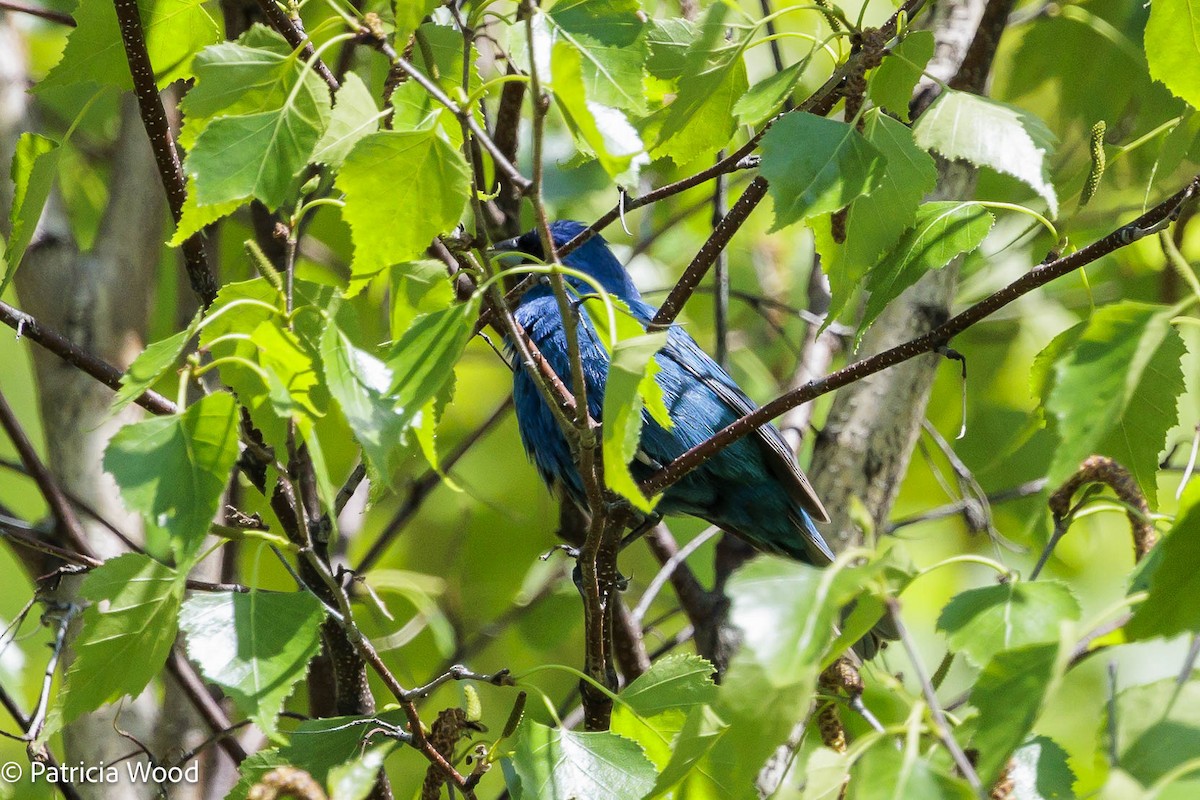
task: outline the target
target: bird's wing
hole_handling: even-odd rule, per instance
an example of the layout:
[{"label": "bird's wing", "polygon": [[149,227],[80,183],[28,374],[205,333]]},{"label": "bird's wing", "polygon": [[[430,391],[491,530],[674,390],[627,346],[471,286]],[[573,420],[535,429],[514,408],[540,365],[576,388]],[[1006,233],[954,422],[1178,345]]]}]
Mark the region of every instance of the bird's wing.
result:
[{"label": "bird's wing", "polygon": [[[685,331],[677,327],[671,327],[668,346],[661,352],[706,386],[740,418],[756,410],[755,405],[720,366],[707,355]],[[783,483],[789,494],[799,505],[819,522],[830,522],[830,517],[808,480],[799,467],[791,450],[777,429],[771,425],[765,425],[756,429],[753,435],[759,444],[773,475]]]}]

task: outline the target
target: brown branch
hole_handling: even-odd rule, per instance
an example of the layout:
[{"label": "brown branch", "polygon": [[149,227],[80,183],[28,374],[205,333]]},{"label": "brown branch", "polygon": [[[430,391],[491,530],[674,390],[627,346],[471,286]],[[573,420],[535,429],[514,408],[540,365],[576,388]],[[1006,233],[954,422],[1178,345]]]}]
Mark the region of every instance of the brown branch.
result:
[{"label": "brown branch", "polygon": [[0,0],[0,8],[7,11],[27,14],[74,28],[77,23],[72,15],[11,0]]},{"label": "brown branch", "polygon": [[[151,144],[155,159],[175,222],[180,222],[187,193],[185,179],[178,151],[159,95],[154,72],[149,56],[136,0],[113,0],[142,121]],[[208,261],[202,233],[197,232],[187,239],[182,246],[187,274],[193,291],[206,308],[216,297],[217,283]]]},{"label": "brown branch", "polygon": [[755,177],[727,214],[723,216],[708,239],[704,243],[656,313],[652,323],[656,326],[668,326],[673,322],[710,268],[735,234],[766,195],[768,182],[762,175]]},{"label": "brown branch", "polygon": [[500,149],[492,138],[479,124],[470,108],[464,108],[457,105],[438,85],[399,54],[395,50],[385,38],[378,37],[371,29],[363,29],[362,34],[370,40],[373,46],[387,58],[393,67],[402,71],[415,81],[439,103],[446,107],[468,127],[475,138],[487,149],[498,169],[505,173],[517,190],[523,194],[529,191],[532,182],[523,176],[518,169]]},{"label": "brown branch", "polygon": [[1037,266],[1016,280],[927,333],[788,392],[731,424],[707,440],[692,448],[642,482],[641,490],[649,496],[660,492],[716,453],[784,412],[832,391],[923,354],[933,352],[986,317],[1035,289],[1087,265],[1165,227],[1179,215],[1184,205],[1200,191],[1200,174],[1184,187],[1136,219],[1078,251]]},{"label": "brown branch", "polygon": [[77,552],[89,558],[94,558],[94,554],[88,542],[86,533],[72,506],[53,475],[43,463],[5,398],[0,391],[0,425],[7,433],[28,473],[32,477],[49,506],[56,523],[60,537],[71,544]]},{"label": "brown branch", "polygon": [[[315,54],[311,41],[303,30],[299,18],[290,17],[274,0],[257,0],[257,4],[270,26],[283,36],[293,50],[299,50],[304,61],[311,61]],[[313,64],[313,69],[326,83],[332,92],[336,92],[340,85],[336,77],[322,59],[317,58]]]},{"label": "brown branch", "polygon": [[[823,116],[829,113],[841,98],[845,79],[852,72],[863,53],[856,53],[851,56],[826,82],[793,111],[786,111],[771,120],[742,146],[712,166],[689,177],[667,185],[636,198],[627,197],[599,218],[591,225],[558,250],[564,257],[597,233],[618,219],[620,215],[685,191],[720,175],[746,167],[746,162],[772,125],[786,114],[801,111]],[[895,36],[901,14],[911,21],[924,7],[926,0],[906,0],[903,6],[878,28],[879,36],[885,39]]]},{"label": "brown branch", "polygon": [[[30,315],[0,300],[0,321],[14,329],[19,337],[26,337],[73,366],[79,369],[115,391],[119,389],[122,374],[120,370],[84,348],[74,343],[58,332],[44,325]],[[173,415],[178,410],[174,403],[154,391],[148,390],[133,401],[155,415]]]}]

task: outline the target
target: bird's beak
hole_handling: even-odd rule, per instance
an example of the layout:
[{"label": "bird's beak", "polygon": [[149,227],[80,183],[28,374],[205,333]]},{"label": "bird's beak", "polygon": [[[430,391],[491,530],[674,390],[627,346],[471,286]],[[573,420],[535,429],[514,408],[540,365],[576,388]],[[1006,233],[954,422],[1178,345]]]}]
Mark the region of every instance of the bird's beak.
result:
[{"label": "bird's beak", "polygon": [[491,251],[493,254],[508,253],[513,253],[517,252],[517,239],[520,239],[520,236],[515,236],[511,239],[507,239],[493,243]]}]

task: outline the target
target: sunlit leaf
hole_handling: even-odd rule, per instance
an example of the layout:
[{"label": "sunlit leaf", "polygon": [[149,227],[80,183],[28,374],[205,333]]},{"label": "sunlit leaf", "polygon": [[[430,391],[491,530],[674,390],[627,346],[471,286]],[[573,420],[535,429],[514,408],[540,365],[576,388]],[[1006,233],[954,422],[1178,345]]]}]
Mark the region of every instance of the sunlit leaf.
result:
[{"label": "sunlit leaf", "polygon": [[[368,135],[359,141],[350,152],[337,179],[337,185],[347,195],[343,215],[351,227],[355,251],[353,277],[369,277],[394,264],[422,257],[434,237],[450,230],[457,224],[469,197],[470,176],[468,168],[460,152],[431,130],[410,132],[384,131]],[[421,198],[420,206],[404,210],[403,204],[380,202],[380,197],[393,197],[401,186],[407,196]]]},{"label": "sunlit leaf", "polygon": [[1116,739],[1112,745],[1117,755],[1117,765],[1147,788],[1180,765],[1200,758],[1200,682],[1195,672],[1181,683],[1173,677],[1145,685],[1128,688],[1118,694],[1112,708],[1116,716],[1115,720],[1105,720],[1097,734],[1108,740],[1108,731],[1114,731]]},{"label": "sunlit leaf", "polygon": [[171,534],[180,558],[190,557],[202,543],[216,513],[238,454],[238,429],[233,396],[226,392],[215,392],[201,398],[180,414],[153,418],[123,427],[111,440],[105,452],[103,466],[115,479],[125,504]]},{"label": "sunlit leaf", "polygon": [[177,361],[188,343],[195,334],[201,320],[201,312],[198,311],[186,328],[171,336],[148,345],[132,363],[121,379],[121,387],[118,391],[113,406],[114,414],[136,399],[162,377]]},{"label": "sunlit leaf", "polygon": [[1107,455],[1131,471],[1153,508],[1157,503],[1158,456],[1165,446],[1166,433],[1177,421],[1176,401],[1185,389],[1180,362],[1185,352],[1184,342],[1169,322],[1174,313],[1170,308],[1127,301],[1096,309],[1071,346],[1055,363],[1055,381],[1044,406],[1057,420],[1060,440],[1047,476],[1050,486],[1058,486],[1091,454]]},{"label": "sunlit leaf", "polygon": [[848,797],[852,800],[907,800],[914,797],[923,800],[974,800],[977,796],[966,781],[950,774],[948,769],[917,753],[904,753],[892,746],[891,741],[881,741],[862,755],[852,768]]},{"label": "sunlit leaf", "polygon": [[999,652],[986,665],[971,691],[971,703],[979,710],[980,718],[972,743],[978,754],[976,766],[981,781],[986,785],[992,785],[1016,748],[1024,739],[1036,720],[1044,700],[1051,690],[1064,664],[1059,663],[1059,644],[1053,643],[1028,645]]},{"label": "sunlit leaf", "polygon": [[17,140],[13,156],[11,173],[13,192],[10,213],[10,232],[0,260],[0,266],[6,265],[0,281],[0,295],[2,295],[12,279],[33,236],[57,174],[61,152],[58,142],[43,136],[28,132],[22,134]]},{"label": "sunlit leaf", "polygon": [[1001,652],[1040,643],[1058,642],[1061,623],[1065,620],[1078,620],[1081,613],[1079,603],[1068,586],[1059,581],[1018,581],[966,590],[953,597],[943,609],[937,623],[938,629],[946,633],[951,649],[962,653],[976,665],[982,667],[990,662]]},{"label": "sunlit leaf", "polygon": [[[61,60],[37,85],[38,91],[81,83],[111,85],[123,89],[132,88],[128,64],[113,2],[81,0],[73,14],[76,26],[70,33]],[[189,77],[192,57],[204,47],[222,39],[222,28],[204,7],[203,0],[140,0],[138,7],[150,61],[156,70],[155,79],[160,89],[177,80]]]},{"label": "sunlit leaf", "polygon": [[628,466],[637,454],[643,423],[643,411],[646,395],[658,396],[658,405],[662,406],[661,389],[655,380],[659,368],[654,356],[666,343],[667,331],[622,340],[613,349],[605,390],[603,407],[602,446],[605,484],[643,510],[650,511],[655,503],[643,495]]},{"label": "sunlit leaf", "polygon": [[875,189],[851,202],[846,217],[846,239],[841,245],[833,241],[829,218],[819,217],[811,221],[817,250],[821,255],[821,265],[829,279],[832,298],[828,320],[833,320],[860,287],[868,270],[897,243],[903,232],[915,223],[919,202],[935,186],[937,173],[931,157],[913,143],[911,130],[875,109],[867,112],[864,133],[866,140],[880,151],[887,163],[883,178]]},{"label": "sunlit leaf", "polygon": [[909,106],[914,89],[934,52],[935,40],[932,31],[916,30],[908,33],[905,37],[885,58],[871,76],[868,89],[871,100],[879,106],[907,121],[909,117]]},{"label": "sunlit leaf", "polygon": [[143,554],[129,553],[108,561],[88,574],[81,587],[81,596],[92,603],[83,613],[83,629],[72,645],[75,657],[64,678],[62,690],[56,700],[62,716],[56,721],[65,723],[125,695],[137,696],[162,668],[176,637],[177,615],[183,592],[183,575]]},{"label": "sunlit leaf", "polygon": [[1056,138],[1037,117],[1022,109],[966,92],[945,90],[921,116],[914,128],[915,141],[922,147],[936,151],[948,159],[961,159],[1010,175],[1027,184],[1045,201],[1052,217],[1058,213],[1057,195],[1049,177],[1049,158],[1053,152]]},{"label": "sunlit leaf", "polygon": [[1156,564],[1149,577],[1149,596],[1138,608],[1125,629],[1130,639],[1144,639],[1160,636],[1171,636],[1186,632],[1200,633],[1200,608],[1189,602],[1180,602],[1180,598],[1192,597],[1200,588],[1200,570],[1196,569],[1200,561],[1200,504],[1193,504],[1177,518],[1169,533],[1155,550]]},{"label": "sunlit leaf", "polygon": [[308,663],[320,648],[318,628],[325,614],[319,600],[308,592],[282,593],[254,591],[248,593],[230,592],[198,592],[189,597],[180,610],[179,624],[186,637],[188,657],[199,666],[204,677],[224,690],[237,707],[271,737],[276,733],[278,715],[297,684],[306,677]]},{"label": "sunlit leaf", "polygon": [[917,210],[913,226],[906,231],[892,249],[867,273],[866,284],[870,296],[860,324],[860,331],[865,331],[892,301],[929,271],[941,269],[957,256],[973,251],[982,243],[992,228],[994,217],[983,207],[969,203],[941,201],[922,204]]},{"label": "sunlit leaf", "polygon": [[313,162],[325,164],[335,168],[340,167],[353,147],[361,138],[378,130],[380,119],[375,101],[362,79],[355,73],[348,73],[335,97],[335,103],[326,131],[315,147],[312,157]]},{"label": "sunlit leaf", "polygon": [[642,127],[643,139],[650,145],[653,158],[668,157],[681,167],[723,147],[737,128],[733,109],[749,88],[743,55],[748,38],[736,34],[732,42],[726,39],[729,7],[720,2],[711,6],[698,30],[698,34],[685,51],[679,73],[687,78],[679,81],[677,94],[665,108],[652,114]]},{"label": "sunlit leaf", "polygon": [[1200,8],[1191,0],[1155,0],[1150,6],[1150,16],[1145,28],[1144,45],[1151,76],[1165,84],[1172,93],[1185,100],[1194,108],[1200,108],[1200,72],[1195,68],[1200,61]]},{"label": "sunlit leaf", "polygon": [[526,718],[518,730],[510,760],[511,770],[519,782],[508,787],[516,799],[531,800],[538,798],[589,798],[593,800],[626,800],[643,797],[653,788],[657,774],[653,765],[635,742],[610,732],[580,732],[548,727]]},{"label": "sunlit leaf", "polygon": [[877,186],[883,178],[886,166],[885,156],[850,125],[803,112],[794,112],[783,117],[771,127],[762,142],[762,173],[770,182],[770,193],[775,205],[773,231],[818,215],[836,211]]}]

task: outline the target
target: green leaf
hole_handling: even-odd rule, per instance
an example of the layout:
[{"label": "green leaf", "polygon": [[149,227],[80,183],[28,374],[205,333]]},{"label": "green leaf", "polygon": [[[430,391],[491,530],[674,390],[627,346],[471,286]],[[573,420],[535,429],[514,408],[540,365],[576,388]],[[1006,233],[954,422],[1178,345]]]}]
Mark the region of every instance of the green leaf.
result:
[{"label": "green leaf", "polygon": [[366,732],[383,724],[401,728],[407,723],[403,710],[389,710],[369,716],[347,716],[303,721],[292,733],[289,743],[274,749],[259,751],[243,761],[239,769],[241,778],[227,796],[227,800],[246,800],[249,791],[266,773],[279,766],[295,766],[307,772],[318,782],[324,784],[328,781],[334,790],[354,768],[347,762],[367,757],[364,753],[364,736]]},{"label": "green leaf", "polygon": [[716,709],[727,728],[711,745],[706,764],[722,764],[721,782],[735,787],[735,797],[753,797],[755,775],[777,746],[783,743],[809,706],[824,655],[834,639],[834,624],[842,607],[859,594],[879,567],[878,562],[852,568],[819,568],[779,558],[758,558],[737,571],[729,581],[728,592],[731,599],[730,621],[744,636],[719,689]]},{"label": "green leaf", "polygon": [[1115,705],[1116,720],[1103,722],[1098,734],[1107,740],[1108,730],[1115,730],[1116,742],[1110,743],[1117,754],[1117,765],[1147,787],[1185,763],[1200,758],[1200,682],[1194,672],[1181,686],[1174,677],[1124,690],[1117,695]]},{"label": "green leaf", "polygon": [[230,592],[201,592],[193,594],[182,606],[178,623],[186,636],[188,656],[200,669],[205,678],[222,688],[238,708],[272,738],[277,734],[277,717],[297,684],[306,677],[307,664],[320,649],[319,627],[324,617],[323,608],[315,596],[306,592],[281,593],[252,591],[248,593]]},{"label": "green leaf", "polygon": [[655,768],[635,742],[610,732],[578,732],[545,726],[526,718],[518,728],[509,762],[512,771],[520,781],[517,787],[509,786],[515,798],[530,800],[537,798],[584,798],[591,800],[629,800],[643,797],[653,788],[657,775]]},{"label": "green leaf", "polygon": [[1145,28],[1144,45],[1151,76],[1166,85],[1169,90],[1195,108],[1200,108],[1200,72],[1195,68],[1200,61],[1200,7],[1192,0],[1155,0],[1150,6],[1150,16]]},{"label": "green leaf", "polygon": [[645,27],[645,35],[649,50],[649,54],[645,66],[648,75],[672,86],[686,73],[686,56],[688,49],[697,37],[697,26],[686,18],[676,17],[660,19],[649,19]]},{"label": "green leaf", "polygon": [[308,164],[314,148],[325,129],[330,115],[328,88],[320,78],[310,72],[305,76],[304,86],[281,108],[243,116],[223,116],[209,122],[185,160],[185,170],[194,183],[197,206],[209,206],[254,197],[274,211],[289,199],[294,181],[302,169]]},{"label": "green leaf", "polygon": [[[394,264],[420,258],[436,235],[450,231],[458,222],[469,198],[470,174],[461,154],[432,130],[407,132],[384,131],[368,135],[359,141],[350,152],[337,179],[337,185],[346,195],[344,217],[350,225],[355,249],[352,277],[369,277]],[[401,186],[409,196],[421,198],[419,212],[398,214],[392,205],[380,202],[380,198],[392,195]]]},{"label": "green leaf", "polygon": [[1049,157],[1054,149],[1055,137],[1040,119],[1025,110],[973,94],[946,89],[919,119],[914,128],[915,140],[920,147],[936,151],[948,159],[961,159],[1010,175],[1027,184],[1045,201],[1052,217],[1058,214],[1058,203],[1055,190],[1049,178]]},{"label": "green leaf", "polygon": [[389,330],[393,339],[398,339],[410,328],[414,320],[420,315],[443,310],[455,302],[454,288],[447,274],[446,265],[439,261],[431,260],[421,260],[397,265],[390,271],[389,289],[391,302],[389,320]]},{"label": "green leaf", "polygon": [[386,759],[395,749],[398,744],[394,741],[387,741],[366,749],[361,754],[329,770],[328,781],[330,800],[365,800],[375,786]]},{"label": "green leaf", "polygon": [[842,789],[846,782],[851,764],[847,754],[821,746],[812,751],[805,766],[805,783],[802,800],[839,800]]},{"label": "green leaf", "polygon": [[440,4],[439,0],[394,0],[391,4],[394,13],[395,21],[394,41],[406,41],[412,33],[420,27],[423,20],[433,12]]},{"label": "green leaf", "polygon": [[374,99],[366,85],[356,73],[350,72],[345,77],[337,93],[327,129],[315,148],[312,157],[313,162],[339,168],[355,144],[365,136],[377,131],[381,119]]},{"label": "green leaf", "polygon": [[1176,402],[1184,389],[1181,360],[1185,352],[1184,343],[1169,321],[1175,312],[1167,307],[1124,301],[1096,310],[1071,346],[1055,363],[1055,379],[1044,407],[1057,418],[1060,441],[1047,476],[1049,486],[1057,486],[1074,472],[1085,458],[1094,454],[1109,456],[1130,470],[1153,508],[1157,503],[1158,454],[1164,449],[1166,433],[1177,421]]},{"label": "green leaf", "polygon": [[15,273],[34,234],[57,175],[61,151],[59,144],[53,140],[37,134],[27,132],[20,135],[15,146],[11,170],[13,193],[10,211],[10,232],[0,265],[8,261],[0,284],[0,296],[4,293]]},{"label": "green leaf", "polygon": [[1155,549],[1157,565],[1150,576],[1148,597],[1137,609],[1133,617],[1124,628],[1129,639],[1139,640],[1162,636],[1171,636],[1186,632],[1200,632],[1200,608],[1192,602],[1180,602],[1180,598],[1195,597],[1200,587],[1200,571],[1196,568],[1200,561],[1200,504],[1193,504],[1177,518],[1168,535]]},{"label": "green leaf", "polygon": [[118,391],[111,412],[115,414],[139,397],[156,382],[174,365],[197,330],[202,317],[202,311],[198,310],[190,323],[184,330],[149,345],[137,357],[121,377],[121,387]]},{"label": "green leaf", "polygon": [[181,414],[153,418],[126,426],[115,434],[104,452],[103,467],[116,481],[125,504],[171,534],[177,557],[186,562],[201,545],[215,515],[238,455],[238,427],[233,396],[225,392],[215,392],[200,399]]},{"label": "green leaf", "polygon": [[913,92],[935,50],[935,39],[931,31],[917,30],[908,33],[905,37],[885,58],[871,76],[868,89],[871,101],[904,120],[909,121],[909,107]]},{"label": "green leaf", "polygon": [[715,3],[710,8],[694,39],[685,53],[680,74],[687,80],[680,80],[677,94],[667,107],[652,114],[642,128],[643,138],[651,148],[652,158],[668,157],[679,166],[684,166],[725,146],[737,128],[732,110],[749,87],[743,54],[750,38],[735,33],[732,43],[726,39],[729,8],[725,3]]},{"label": "green leaf", "polygon": [[951,649],[962,653],[974,664],[981,667],[989,663],[1001,652],[1036,644],[1059,641],[1060,624],[1065,620],[1078,620],[1081,612],[1079,604],[1070,588],[1059,581],[1019,581],[967,590],[953,597],[943,609],[937,623],[937,628],[945,632]]},{"label": "green leaf", "polygon": [[1073,800],[1075,776],[1068,764],[1068,754],[1054,741],[1042,735],[1031,739],[1021,746],[1012,756],[1013,765],[1009,772],[1009,776],[1013,782],[1013,797],[1019,800]]},{"label": "green leaf", "polygon": [[[115,86],[122,89],[133,88],[114,4],[103,0],[81,0],[73,15],[76,26],[70,33],[60,61],[36,87],[36,91],[85,83]],[[204,8],[203,0],[140,0],[138,6],[150,61],[154,68],[157,86],[162,89],[173,81],[190,77],[192,57],[204,47],[222,39],[222,29]]]},{"label": "green leaf", "polygon": [[662,407],[662,390],[655,380],[659,369],[655,356],[666,343],[667,333],[663,331],[622,340],[613,348],[603,402],[602,450],[605,484],[644,511],[651,511],[656,503],[643,495],[629,468],[629,463],[635,459],[640,440],[647,397],[658,398],[652,402]]},{"label": "green leaf", "polygon": [[65,724],[120,697],[138,695],[162,668],[174,642],[177,628],[177,617],[184,586],[183,575],[145,555],[129,553],[110,560],[88,573],[80,590],[81,596],[93,603],[84,611],[82,631],[73,643],[75,658],[67,672],[57,702],[61,712],[60,723]]},{"label": "green leaf", "polygon": [[735,104],[733,112],[740,124],[757,126],[773,116],[791,94],[807,65],[807,61],[801,61],[774,73],[751,87]]},{"label": "green leaf", "polygon": [[908,800],[918,798],[922,800],[975,800],[976,795],[965,781],[951,775],[944,769],[917,753],[904,753],[894,748],[890,741],[883,741],[870,748],[853,766],[849,783],[849,800]]},{"label": "green leaf", "polygon": [[583,85],[587,101],[613,108],[637,111],[645,111],[645,99],[641,91],[643,66],[649,51],[643,34],[642,12],[637,0],[557,0],[545,15],[554,43],[567,42],[580,54]]},{"label": "green leaf", "polygon": [[236,43],[226,43],[205,49],[196,59],[197,84],[182,103],[186,121],[179,141],[190,150],[183,166],[192,186],[195,205],[201,208],[256,198],[273,210],[285,203],[301,170],[307,165],[329,122],[331,101],[327,84],[276,35],[255,26]]},{"label": "green leaf", "polygon": [[239,198],[216,204],[203,206],[198,203],[194,178],[188,177],[186,181],[186,197],[182,207],[182,216],[168,244],[171,247],[179,247],[189,238],[209,225],[231,214],[244,204],[244,198]]},{"label": "green leaf", "polygon": [[420,317],[392,348],[385,362],[393,373],[393,382],[388,394],[395,398],[397,409],[411,418],[435,398],[453,378],[453,369],[471,337],[473,323],[478,314],[479,296],[474,296],[467,302]]},{"label": "green leaf", "polygon": [[303,64],[280,34],[256,23],[235,42],[225,42],[205,48],[194,60],[195,84],[182,99],[181,106],[184,118],[178,144],[190,150],[206,126],[218,116],[239,116],[282,107],[301,78]]},{"label": "green leaf", "polygon": [[976,767],[983,785],[992,785],[1016,748],[1023,741],[1035,722],[1042,705],[1065,665],[1059,665],[1059,644],[1055,642],[1029,645],[999,652],[985,667],[971,691],[971,702],[979,711],[980,716],[972,744],[978,753]]},{"label": "green leaf", "polygon": [[769,190],[775,205],[773,231],[817,215],[837,211],[877,186],[884,176],[886,162],[883,154],[850,125],[803,112],[794,112],[783,117],[772,126],[763,139],[761,173],[770,181]]},{"label": "green leaf", "polygon": [[716,688],[712,678],[714,670],[710,662],[693,654],[674,654],[655,662],[650,669],[622,691],[621,697],[624,702],[614,705],[611,731],[639,742],[657,768],[664,768],[672,757],[671,743],[681,731],[691,710],[715,700]]},{"label": "green leaf", "polygon": [[670,750],[670,759],[658,777],[653,793],[649,797],[655,798],[668,794],[675,797],[720,798],[724,800],[748,800],[759,797],[752,784],[745,777],[745,769],[739,770],[736,760],[737,754],[726,739],[731,729],[707,704],[691,708]]},{"label": "green leaf", "polygon": [[867,273],[866,286],[870,295],[860,326],[860,333],[870,327],[890,302],[929,271],[941,269],[958,256],[975,250],[989,234],[995,218],[984,207],[970,203],[942,201],[922,204],[917,210],[914,225],[905,232],[890,252]]},{"label": "green leaf", "polygon": [[[331,313],[326,322],[320,345],[323,370],[329,391],[340,407],[372,467],[387,481],[409,448],[407,433],[414,415],[398,407],[390,391],[395,377],[391,368],[381,359],[354,344],[347,332],[338,325],[335,314]],[[452,369],[452,362],[446,369]]]},{"label": "green leaf", "polygon": [[860,286],[869,268],[898,241],[902,233],[915,223],[919,201],[936,186],[937,173],[932,158],[915,144],[907,127],[872,108],[865,116],[864,136],[886,159],[886,170],[880,183],[874,190],[850,203],[846,219],[846,240],[840,244],[833,242],[828,218],[817,218],[812,224],[817,249],[821,256],[821,266],[829,278],[832,297],[828,319],[833,320]]},{"label": "green leaf", "polygon": [[638,133],[621,110],[585,98],[583,63],[580,53],[567,43],[559,42],[554,47],[551,58],[554,94],[558,107],[585,153],[596,157],[603,168],[620,186],[635,187],[640,169],[650,162]]}]

